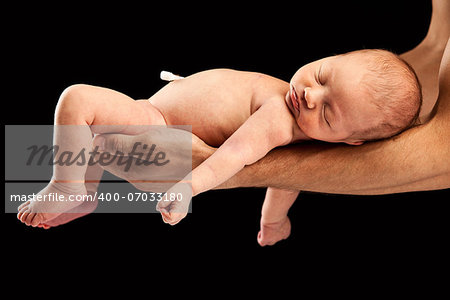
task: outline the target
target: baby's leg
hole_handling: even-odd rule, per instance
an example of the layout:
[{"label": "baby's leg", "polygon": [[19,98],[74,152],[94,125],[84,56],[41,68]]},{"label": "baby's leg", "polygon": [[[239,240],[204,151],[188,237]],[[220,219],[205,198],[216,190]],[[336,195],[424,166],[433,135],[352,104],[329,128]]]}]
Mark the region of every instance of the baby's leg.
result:
[{"label": "baby's leg", "polygon": [[300,191],[296,190],[286,190],[269,187],[267,190],[265,199],[263,204],[261,220],[261,229],[258,235],[258,242],[261,246],[272,245],[281,240],[287,238],[290,234],[291,225],[287,215],[290,208],[298,196]]},{"label": "baby's leg", "polygon": [[[109,89],[85,85],[75,85],[66,89],[60,97],[55,114],[54,142],[59,148],[54,155],[54,162],[64,162],[68,160],[68,154],[72,153],[72,160],[82,151],[87,158],[92,149],[92,134],[101,133],[108,133],[139,134],[144,132],[146,127],[128,125],[165,125],[164,119],[157,109],[147,101],[136,101],[123,94]],[[69,164],[59,163],[54,164],[52,181],[38,195],[42,201],[29,201],[19,206],[18,218],[28,225],[36,226],[51,220],[63,213],[73,209],[84,202],[70,200],[87,194],[85,183],[85,176],[88,163],[80,158],[74,163]],[[64,201],[49,201],[52,195],[62,195]]]},{"label": "baby's leg", "polygon": [[87,195],[89,195],[89,201],[84,200],[80,205],[73,208],[44,223],[40,223],[38,227],[46,229],[68,223],[74,220],[91,213],[96,209],[98,204],[97,201],[96,194],[99,183],[103,173],[103,169],[98,163],[93,165],[88,165],[86,172],[85,179],[85,186]]}]

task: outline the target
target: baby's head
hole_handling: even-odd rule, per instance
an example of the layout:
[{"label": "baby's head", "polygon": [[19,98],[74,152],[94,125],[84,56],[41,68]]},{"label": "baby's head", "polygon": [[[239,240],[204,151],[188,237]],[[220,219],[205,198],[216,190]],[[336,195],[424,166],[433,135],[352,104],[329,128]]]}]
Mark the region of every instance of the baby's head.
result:
[{"label": "baby's head", "polygon": [[293,113],[299,126],[306,135],[314,139],[330,142],[343,142],[356,145],[369,141],[391,137],[414,125],[418,118],[422,100],[420,84],[414,71],[407,63],[396,55],[386,50],[367,49],[347,53],[318,60],[308,64],[299,69],[292,78],[290,84],[290,90],[286,97],[287,104]]}]

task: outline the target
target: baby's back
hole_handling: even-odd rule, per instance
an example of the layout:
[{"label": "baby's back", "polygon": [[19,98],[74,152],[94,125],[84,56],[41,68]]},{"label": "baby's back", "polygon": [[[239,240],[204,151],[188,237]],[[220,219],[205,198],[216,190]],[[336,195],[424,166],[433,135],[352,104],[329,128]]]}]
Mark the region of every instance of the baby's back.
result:
[{"label": "baby's back", "polygon": [[[219,146],[235,131],[239,128],[262,103],[263,99],[269,98],[271,94],[276,94],[278,90],[286,88],[287,83],[272,77],[258,73],[238,71],[226,69],[216,69],[197,73],[181,80],[170,82],[149,99],[151,103],[159,109],[164,116],[168,125],[192,125],[192,132],[198,136],[208,144],[212,146]],[[263,89],[257,88],[264,85]],[[279,87],[275,89],[270,86]]]}]

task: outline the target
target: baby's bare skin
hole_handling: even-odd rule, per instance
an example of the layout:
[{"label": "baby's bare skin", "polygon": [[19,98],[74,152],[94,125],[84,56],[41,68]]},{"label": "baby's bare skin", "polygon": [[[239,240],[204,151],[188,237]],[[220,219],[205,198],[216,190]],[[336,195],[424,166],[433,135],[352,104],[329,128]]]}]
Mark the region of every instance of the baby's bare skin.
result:
[{"label": "baby's bare skin", "polygon": [[[141,133],[136,131],[138,127],[127,125],[169,125],[192,124],[192,132],[212,145],[217,146],[225,142],[267,100],[275,101],[281,106],[285,106],[283,96],[289,88],[288,83],[266,75],[222,69],[202,72],[188,77],[182,81],[170,83],[148,100],[135,101],[124,94],[108,89],[86,85],[77,85],[70,87],[62,94],[55,113],[55,125],[83,125],[83,134],[60,134],[55,138],[56,144],[68,147],[68,151],[78,153],[83,149],[92,149],[92,134],[108,133],[107,127],[111,124],[111,132],[135,135]],[[27,225],[45,227],[53,220],[66,218],[58,217],[65,212],[77,211],[77,206],[83,203],[59,202],[55,205],[45,201],[29,201],[19,207],[18,218]],[[79,187],[86,191],[82,183],[90,169],[85,165],[66,167],[57,167],[54,171],[54,176],[49,184],[39,195],[55,193],[60,194],[60,186],[69,191]],[[283,118],[290,127],[295,124],[294,119]],[[101,172],[89,181],[95,181],[101,179]],[[285,108],[285,113],[289,115],[289,111]]]},{"label": "baby's bare skin", "polygon": [[[224,182],[246,166],[254,163],[263,157],[273,148],[304,140],[315,138],[333,142],[345,142],[356,145],[362,142],[345,139],[357,127],[368,127],[370,123],[378,124],[379,119],[372,106],[366,105],[365,96],[353,82],[357,82],[365,73],[358,60],[342,57],[323,59],[301,68],[294,77],[291,84],[264,74],[223,69],[211,70],[198,73],[181,80],[169,83],[149,99],[134,101],[125,95],[99,87],[83,86],[72,89],[71,96],[63,98],[58,104],[55,121],[57,125],[88,125],[92,134],[117,133],[136,135],[142,133],[132,125],[191,125],[193,133],[209,145],[220,148],[182,180],[167,190],[167,194],[183,195],[183,201],[159,202],[157,206],[165,222],[174,225],[186,216],[191,198]],[[275,213],[270,209],[262,225],[267,224],[272,226],[262,226],[259,242],[271,244],[288,236],[290,230],[286,230],[287,210],[299,193],[268,188],[270,192],[265,201],[275,203],[280,201],[289,203],[288,207]],[[70,219],[59,217],[64,210],[78,212],[76,205],[62,202],[58,203],[58,207],[45,203],[28,202],[19,208],[18,218],[28,225],[45,227],[58,218],[64,222]],[[40,194],[49,194],[57,191],[57,185],[75,185],[82,185],[87,167],[82,165],[76,168],[56,168],[52,181]],[[55,139],[57,143],[65,139],[72,142],[69,150],[92,149],[92,137],[89,132],[81,135],[61,134]],[[329,84],[324,85],[315,79],[317,70],[324,70]],[[329,107],[333,103],[334,109],[325,114],[325,98]],[[114,130],[110,131],[97,125],[115,125]]]},{"label": "baby's bare skin", "polygon": [[187,195],[184,203],[175,202],[169,203],[158,202],[158,208],[162,214],[164,221],[172,225],[178,223],[186,214],[191,197],[210,189],[216,186],[234,174],[245,166],[258,160],[275,147],[287,144],[293,141],[294,133],[298,133],[296,122],[286,103],[286,95],[289,91],[289,84],[278,79],[263,74],[230,70],[220,69],[198,73],[181,80],[170,83],[149,99],[151,104],[158,108],[164,116],[168,125],[181,124],[192,124],[192,132],[208,144],[220,146],[219,150],[209,159],[196,168],[190,175],[185,178],[187,183],[192,177],[191,186],[182,181],[166,192]]},{"label": "baby's bare skin", "polygon": [[149,99],[150,103],[159,109],[164,117],[167,125],[174,125],[187,124],[192,125],[192,132],[208,144],[212,146],[219,146],[237,130],[265,101],[278,97],[281,102],[289,89],[288,83],[273,77],[259,73],[248,72],[225,69],[216,69],[197,73],[182,80],[170,82]]}]

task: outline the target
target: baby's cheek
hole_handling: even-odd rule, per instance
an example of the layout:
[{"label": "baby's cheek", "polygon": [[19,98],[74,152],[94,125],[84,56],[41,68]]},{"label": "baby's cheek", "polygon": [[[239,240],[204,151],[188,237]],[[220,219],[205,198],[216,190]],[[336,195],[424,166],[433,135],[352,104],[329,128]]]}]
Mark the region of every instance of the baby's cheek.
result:
[{"label": "baby's cheek", "polygon": [[309,114],[303,113],[305,114],[300,113],[299,117],[297,119],[297,125],[298,123],[302,130],[310,130],[312,126],[311,125],[312,122],[311,121],[308,115]]},{"label": "baby's cheek", "polygon": [[299,119],[298,118],[297,123],[298,125],[302,131],[304,133],[309,136],[311,136],[312,131],[307,121],[306,123],[305,120]]},{"label": "baby's cheek", "polygon": [[321,135],[320,128],[318,128],[317,124],[311,120],[307,118],[300,118],[297,122],[300,128],[303,132],[304,133],[311,138],[316,139],[320,139]]}]

